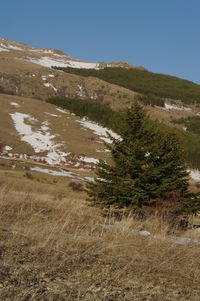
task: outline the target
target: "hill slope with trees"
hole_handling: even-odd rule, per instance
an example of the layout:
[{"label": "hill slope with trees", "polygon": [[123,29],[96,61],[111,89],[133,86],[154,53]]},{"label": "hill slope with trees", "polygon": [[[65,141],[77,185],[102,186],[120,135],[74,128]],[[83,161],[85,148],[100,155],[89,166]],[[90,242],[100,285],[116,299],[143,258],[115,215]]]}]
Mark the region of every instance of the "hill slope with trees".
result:
[{"label": "hill slope with trees", "polygon": [[[91,120],[100,123],[100,124],[113,130],[118,133],[119,133],[122,122],[122,113],[115,111],[113,111],[110,107],[100,103],[98,103],[92,100],[83,100],[79,98],[72,98],[74,99],[63,97],[55,97],[47,99],[47,101],[52,104],[59,106],[72,112],[81,117],[87,117]],[[192,168],[196,168],[200,169],[200,137],[197,133],[193,133],[188,131],[186,131],[179,129],[174,129],[179,137],[182,146],[185,152],[185,159],[188,165]],[[167,131],[169,128],[169,126],[155,121],[156,127],[161,128]],[[154,123],[154,121],[150,121],[148,122]]]},{"label": "hill slope with trees", "polygon": [[62,68],[55,68],[57,69],[65,71],[65,72],[83,76],[88,77],[90,76],[99,78],[108,82],[114,84],[124,87],[131,90],[145,95],[150,98],[148,101],[150,103],[159,105],[163,106],[163,102],[160,98],[168,98],[180,100],[187,104],[200,103],[200,85],[194,83],[190,81],[182,79],[177,77],[140,70],[133,68],[114,68],[108,67],[100,70],[90,69]]}]

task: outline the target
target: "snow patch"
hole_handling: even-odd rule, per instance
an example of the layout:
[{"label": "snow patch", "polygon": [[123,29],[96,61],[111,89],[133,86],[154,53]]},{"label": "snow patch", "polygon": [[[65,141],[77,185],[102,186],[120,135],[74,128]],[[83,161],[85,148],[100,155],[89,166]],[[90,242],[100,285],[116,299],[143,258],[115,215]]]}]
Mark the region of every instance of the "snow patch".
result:
[{"label": "snow patch", "polygon": [[94,178],[92,177],[85,177],[86,180],[90,182],[94,182]]},{"label": "snow patch", "polygon": [[194,181],[199,182],[200,180],[200,171],[196,169],[197,170],[188,170],[188,171],[190,174],[190,176]]},{"label": "snow patch", "polygon": [[50,68],[54,66],[59,67],[69,67],[73,68],[90,69],[99,69],[99,64],[97,63],[92,63],[75,61],[67,60],[64,56],[62,60],[60,59],[55,59],[50,57],[44,56],[40,58],[34,58],[28,57],[26,60],[32,63],[40,65],[45,67],[49,67]]},{"label": "snow patch", "polygon": [[56,108],[56,110],[60,112],[66,114],[70,114],[68,112],[60,108]]},{"label": "snow patch", "polygon": [[168,111],[173,110],[181,110],[188,111],[192,111],[192,109],[187,107],[174,105],[172,104],[165,103],[164,108],[165,109]]},{"label": "snow patch", "polygon": [[12,147],[6,145],[4,148],[5,151],[11,151],[12,149]]},{"label": "snow patch", "polygon": [[53,117],[60,117],[62,116],[54,114],[46,112],[44,113],[46,114]]},{"label": "snow patch", "polygon": [[57,88],[56,88],[50,83],[44,83],[45,88],[46,87],[51,87],[57,94]]},{"label": "snow patch", "polygon": [[0,48],[4,50],[0,50],[1,51],[5,51],[14,50],[21,51],[22,49],[22,48],[15,46],[14,46],[10,44],[6,45],[2,43],[0,43]]},{"label": "snow patch", "polygon": [[10,102],[10,106],[11,105],[18,108],[19,107],[21,106],[17,103],[15,102]]},{"label": "snow patch", "polygon": [[98,97],[96,93],[94,91],[93,95],[90,96],[90,98],[96,100]]},{"label": "snow patch", "polygon": [[96,149],[96,152],[100,153],[111,152],[109,149],[99,150],[101,149]]},{"label": "snow patch", "polygon": [[77,94],[81,97],[85,96],[84,95],[83,86],[78,84],[78,93]]},{"label": "snow patch", "polygon": [[57,176],[66,177],[75,178],[76,176],[77,175],[71,172],[69,172],[62,170],[58,171],[49,169],[46,169],[38,167],[34,167],[29,169],[32,171],[36,171],[42,173],[48,174],[53,176]]},{"label": "snow patch", "polygon": [[118,135],[114,132],[113,131],[106,128],[94,122],[90,121],[85,118],[84,118],[80,120],[77,120],[77,122],[81,123],[81,124],[83,127],[91,130],[103,140],[107,143],[111,144],[112,142],[112,140],[108,137],[107,132],[115,139],[120,139],[120,136]]},{"label": "snow patch", "polygon": [[1,47],[2,46],[0,43],[1,46],[0,47],[0,52],[4,52],[2,51],[8,52],[9,50]]},{"label": "snow patch", "polygon": [[98,164],[99,160],[94,158],[83,156],[82,157],[81,155],[80,160],[86,163],[89,163]]},{"label": "snow patch", "polygon": [[8,49],[19,51],[23,51],[21,50],[23,49],[17,46],[14,46],[10,44],[6,46],[4,46]]},{"label": "snow patch", "polygon": [[14,123],[15,127],[17,131],[21,137],[21,140],[26,142],[31,145],[31,146],[37,154],[38,153],[47,151],[47,154],[45,158],[46,162],[51,165],[54,165],[66,162],[66,161],[65,157],[70,154],[68,153],[67,153],[59,151],[58,147],[62,145],[58,144],[55,144],[54,140],[55,136],[56,135],[51,135],[49,131],[48,122],[46,121],[43,122],[39,130],[34,132],[31,125],[24,122],[34,123],[37,121],[36,119],[27,114],[17,112],[15,113],[10,113],[12,119]]}]

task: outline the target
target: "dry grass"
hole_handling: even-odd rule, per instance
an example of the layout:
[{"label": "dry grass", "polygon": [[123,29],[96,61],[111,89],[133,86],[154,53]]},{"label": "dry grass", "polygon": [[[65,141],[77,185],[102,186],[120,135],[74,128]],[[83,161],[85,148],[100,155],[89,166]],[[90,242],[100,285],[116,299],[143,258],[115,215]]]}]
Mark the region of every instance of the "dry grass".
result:
[{"label": "dry grass", "polygon": [[16,178],[13,171],[13,175],[9,174],[9,180],[2,182],[0,192],[0,300],[111,300],[199,300],[200,289],[199,284],[200,271],[199,246],[191,245],[178,245],[131,234],[133,229],[146,229],[154,233],[167,234],[168,226],[163,224],[159,218],[146,221],[144,225],[141,221],[134,221],[129,217],[123,217],[120,228],[116,227],[110,230],[98,225],[107,224],[113,224],[115,220],[110,213],[103,217],[100,210],[88,206],[85,201],[85,192],[75,192],[68,186],[69,180],[58,179],[56,185],[51,184],[48,175],[45,183],[20,177],[19,173]]},{"label": "dry grass", "polygon": [[[68,114],[64,114],[57,111],[55,106],[38,100],[33,99],[0,94],[0,101],[1,105],[0,116],[0,143],[8,145],[12,147],[14,153],[36,154],[30,145],[22,140],[16,130],[10,115],[10,113],[18,112],[28,114],[38,120],[34,125],[34,131],[38,131],[44,121],[48,121],[50,134],[55,136],[55,143],[61,144],[60,150],[66,152],[71,152],[78,155],[84,155],[91,157],[104,159],[108,157],[108,153],[103,153],[105,147],[101,139],[90,130],[88,129],[84,129],[78,121],[80,121],[79,117]],[[16,102],[21,106],[18,108],[14,107],[9,103]],[[58,117],[51,116],[46,113],[52,114]],[[97,152],[96,150],[100,150],[102,152]]]},{"label": "dry grass", "polygon": [[[30,53],[27,48],[23,48],[24,51],[12,52],[0,52],[0,63],[1,87],[9,94],[19,95],[43,100],[56,95],[74,97],[80,95],[78,85],[83,86],[81,97],[87,99],[96,96],[98,101],[109,104],[114,108],[120,109],[124,107],[123,103],[129,104],[135,97],[136,93],[122,87],[112,84],[111,84],[99,79],[91,77],[87,78],[80,76],[63,72],[57,70],[44,67],[24,60],[25,57],[33,57],[38,58],[38,54]],[[48,80],[53,86],[57,88],[57,93],[50,87],[45,87],[41,76],[53,74],[55,78],[48,78]],[[125,98],[122,103],[121,98]],[[33,73],[36,76],[32,76]]]}]

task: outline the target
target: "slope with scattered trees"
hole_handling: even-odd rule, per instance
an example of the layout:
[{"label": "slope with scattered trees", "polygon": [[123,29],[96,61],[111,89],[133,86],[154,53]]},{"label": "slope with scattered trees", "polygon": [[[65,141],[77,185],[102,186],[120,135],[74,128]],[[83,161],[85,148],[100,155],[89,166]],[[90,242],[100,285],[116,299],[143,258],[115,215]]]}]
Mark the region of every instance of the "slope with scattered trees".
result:
[{"label": "slope with scattered trees", "polygon": [[[100,103],[96,103],[95,101],[76,98],[70,99],[72,98],[60,97],[48,98],[48,102],[61,107],[70,111],[81,117],[87,117],[91,120],[100,123],[100,124],[113,130],[118,133],[120,129],[122,122],[122,114],[119,112],[113,111],[110,107]],[[179,137],[182,146],[185,152],[185,159],[189,166],[193,168],[200,168],[200,136],[195,133],[190,132],[177,129],[174,129]],[[162,128],[164,132],[168,130],[168,126],[160,123],[155,122],[157,128]],[[152,120],[148,122],[154,123]]]},{"label": "slope with scattered trees", "polygon": [[97,77],[110,83],[118,85],[142,94],[146,97],[145,101],[154,105],[158,105],[163,106],[163,98],[168,98],[182,100],[185,104],[200,103],[200,85],[193,83],[193,82],[176,77],[162,74],[154,73],[148,71],[144,71],[133,68],[128,69],[126,68],[110,68],[112,67],[98,70],[92,69],[59,68],[55,68],[57,69],[65,71],[65,72],[88,77],[89,76]]}]

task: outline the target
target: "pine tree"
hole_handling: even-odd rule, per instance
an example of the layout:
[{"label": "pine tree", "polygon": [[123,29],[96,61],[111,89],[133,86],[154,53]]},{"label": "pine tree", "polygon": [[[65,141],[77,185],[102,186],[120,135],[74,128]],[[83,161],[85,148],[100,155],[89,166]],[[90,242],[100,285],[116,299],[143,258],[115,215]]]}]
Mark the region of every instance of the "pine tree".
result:
[{"label": "pine tree", "polygon": [[167,132],[155,127],[155,125],[150,121],[142,107],[137,102],[133,107],[125,112],[123,118],[123,122],[120,131],[121,139],[115,139],[111,137],[112,141],[111,145],[105,145],[110,149],[112,157],[112,165],[101,160],[98,166],[94,183],[88,183],[88,190],[89,200],[94,204],[104,207],[108,207],[112,206],[120,208],[126,207],[131,209],[161,203],[169,204],[169,202],[186,202],[190,196],[188,189],[188,175],[184,161],[183,153],[177,138],[174,132]]}]

